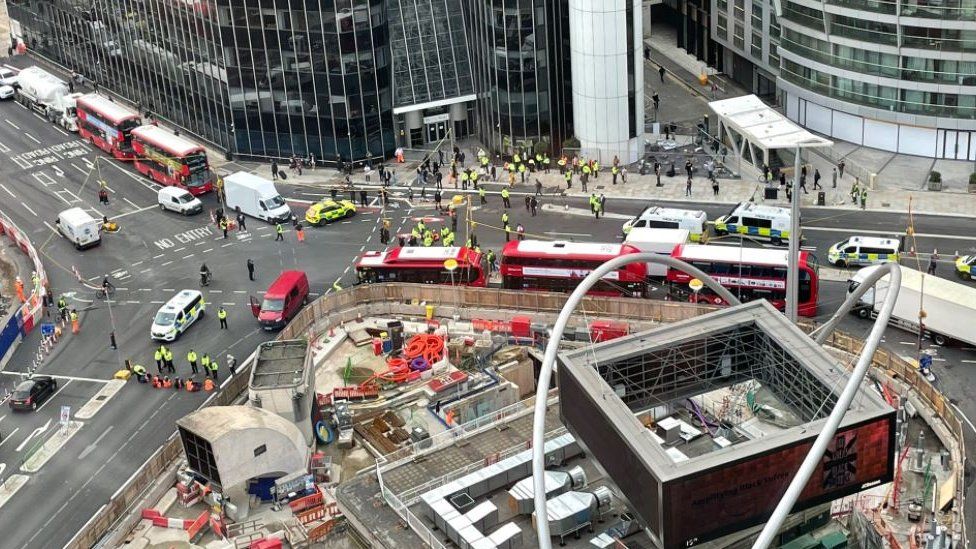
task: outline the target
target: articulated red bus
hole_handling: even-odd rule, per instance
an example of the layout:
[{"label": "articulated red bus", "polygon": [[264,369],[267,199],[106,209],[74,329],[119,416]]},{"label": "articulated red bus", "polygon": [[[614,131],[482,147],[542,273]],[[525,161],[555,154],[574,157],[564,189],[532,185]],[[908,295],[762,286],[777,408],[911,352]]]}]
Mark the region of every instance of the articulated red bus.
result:
[{"label": "articulated red bus", "polygon": [[[683,244],[675,247],[671,257],[683,260],[710,275],[744,302],[764,298],[780,310],[785,309],[788,251],[757,248],[750,248],[707,245]],[[814,256],[805,251],[800,251],[799,258],[798,315],[811,317],[817,315],[818,292],[819,288],[818,267]],[[693,277],[669,267],[666,279],[671,283],[671,296],[691,300],[696,299],[687,285]],[[716,304],[724,304],[723,300],[704,287],[697,299]]]},{"label": "articulated red bus", "polygon": [[152,125],[143,125],[132,130],[132,144],[136,155],[134,163],[137,170],[148,177],[165,186],[177,186],[185,189],[194,195],[200,195],[213,190],[213,175],[209,167],[206,151],[203,147]]},{"label": "articulated red bus", "polygon": [[[394,282],[432,284],[454,284],[466,286],[484,287],[488,284],[482,264],[482,254],[466,247],[397,247],[385,252],[369,251],[360,256],[355,267],[359,283]],[[457,267],[451,272],[444,263],[449,260],[457,261]]]},{"label": "articulated red bus", "polygon": [[132,159],[135,155],[132,147],[131,136],[131,131],[142,124],[140,116],[127,108],[94,93],[89,93],[77,99],[77,110],[79,133],[84,139],[88,139],[92,144],[119,159]]},{"label": "articulated red bus", "polygon": [[[567,292],[573,291],[582,279],[606,261],[626,254],[639,253],[640,249],[628,245],[605,243],[584,243],[527,240],[508,242],[503,249],[500,268],[503,288],[518,290],[537,290]],[[645,263],[632,263],[609,273],[587,293],[591,295],[642,297],[647,293],[647,269]]]}]

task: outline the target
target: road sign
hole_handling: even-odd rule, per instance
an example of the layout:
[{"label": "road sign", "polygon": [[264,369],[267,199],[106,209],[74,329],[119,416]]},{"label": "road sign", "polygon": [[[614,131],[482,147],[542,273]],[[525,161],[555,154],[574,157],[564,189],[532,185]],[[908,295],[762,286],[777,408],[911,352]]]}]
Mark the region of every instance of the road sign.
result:
[{"label": "road sign", "polygon": [[444,268],[449,271],[453,271],[458,267],[458,263],[456,259],[451,258],[444,261]]},{"label": "road sign", "polygon": [[60,417],[60,424],[65,427],[70,421],[71,410],[71,406],[61,406]]},{"label": "road sign", "polygon": [[699,279],[695,278],[688,282],[690,289],[696,292],[700,291],[704,286],[703,282]]},{"label": "road sign", "polygon": [[55,325],[52,323],[43,323],[40,325],[41,331],[41,336],[52,336],[55,332]]}]

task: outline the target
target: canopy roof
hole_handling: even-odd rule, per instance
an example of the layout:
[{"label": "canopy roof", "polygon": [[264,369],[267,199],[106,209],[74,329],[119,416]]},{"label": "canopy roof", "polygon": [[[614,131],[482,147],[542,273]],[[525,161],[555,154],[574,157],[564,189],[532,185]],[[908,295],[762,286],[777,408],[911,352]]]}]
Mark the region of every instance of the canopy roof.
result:
[{"label": "canopy roof", "polygon": [[789,120],[782,114],[767,105],[755,95],[747,95],[738,97],[710,102],[709,107],[722,119],[723,123],[749,141],[765,149],[791,149],[799,145],[804,148],[832,146],[833,142],[810,132]]}]

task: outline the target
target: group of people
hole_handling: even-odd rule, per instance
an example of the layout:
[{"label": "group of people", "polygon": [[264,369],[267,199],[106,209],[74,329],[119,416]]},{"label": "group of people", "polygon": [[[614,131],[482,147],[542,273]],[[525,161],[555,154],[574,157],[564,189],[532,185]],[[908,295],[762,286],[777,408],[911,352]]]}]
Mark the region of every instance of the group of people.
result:
[{"label": "group of people", "polygon": [[[173,388],[177,390],[185,389],[190,392],[202,390],[209,391],[215,390],[218,380],[219,366],[217,360],[210,357],[208,353],[199,354],[191,348],[185,356],[192,372],[186,378],[170,374],[177,374],[173,350],[162,344],[154,351],[154,359],[157,369],[157,374],[150,374],[144,366],[140,364],[129,365],[131,372],[136,378],[138,382],[150,384],[155,388]],[[228,353],[227,358],[227,369],[232,377],[236,372],[236,359]],[[196,377],[202,367],[204,378],[202,382],[198,382]]]},{"label": "group of people", "polygon": [[428,227],[422,218],[418,220],[416,224],[411,230],[408,238],[401,236],[400,241],[401,246],[415,246],[422,245],[425,247],[432,247],[437,241],[444,247],[454,246],[456,239],[457,221],[456,212],[454,212],[452,203],[451,207],[452,217],[452,227],[443,226],[439,230]]}]

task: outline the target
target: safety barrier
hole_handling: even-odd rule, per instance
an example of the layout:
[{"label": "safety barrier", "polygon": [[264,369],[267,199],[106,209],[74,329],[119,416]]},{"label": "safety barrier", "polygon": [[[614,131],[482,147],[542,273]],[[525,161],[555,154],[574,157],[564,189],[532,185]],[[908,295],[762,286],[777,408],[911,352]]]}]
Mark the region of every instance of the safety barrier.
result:
[{"label": "safety barrier", "polygon": [[150,520],[154,526],[166,528],[187,530],[193,526],[196,520],[191,519],[184,519],[172,518],[164,516],[156,509],[143,509],[141,513],[142,519]]},{"label": "safety barrier", "polygon": [[[453,304],[457,302],[457,312],[464,319],[502,320],[511,318],[513,312],[530,313],[534,322],[551,324],[567,298],[565,294],[538,292],[521,292],[480,288],[460,288],[415,284],[378,284],[356,287],[323,296],[307,306],[280,333],[277,339],[293,339],[326,332],[332,327],[367,316],[424,316],[426,304],[432,304],[440,308],[442,317],[455,313]],[[71,549],[87,549],[97,543],[128,510],[182,452],[181,444],[175,433],[89,522],[76,535],[66,546]],[[653,324],[675,322],[695,317],[715,309],[708,305],[625,298],[587,298],[577,308],[576,320],[581,327],[587,325],[584,320],[605,319],[630,320],[632,331],[639,331]],[[945,398],[914,370],[914,365],[880,349],[873,358],[874,373],[891,373],[906,381],[938,415],[956,440],[963,440],[962,423]],[[205,405],[229,405],[247,388],[253,354]],[[394,496],[385,494],[389,504],[428,545],[437,549],[445,546]],[[864,342],[847,334],[835,332],[828,341],[829,345],[848,352],[858,352]],[[960,473],[956,483],[958,516],[963,516],[962,483],[962,464],[966,460],[961,443],[952,456]],[[407,454],[393,453],[396,459],[408,458]],[[809,331],[814,325],[806,324],[803,329]],[[388,455],[384,466],[392,461]]]},{"label": "safety barrier", "polygon": [[49,282],[38,253],[25,233],[4,213],[0,211],[0,235],[5,235],[16,244],[19,249],[29,257],[33,265],[33,269],[39,280],[39,288],[35,288],[30,276],[22,276],[25,285],[31,283],[30,292],[26,296],[26,301],[15,311],[7,316],[0,331],[0,369],[19,344],[34,328],[40,324],[44,311],[44,302],[48,294]]}]

